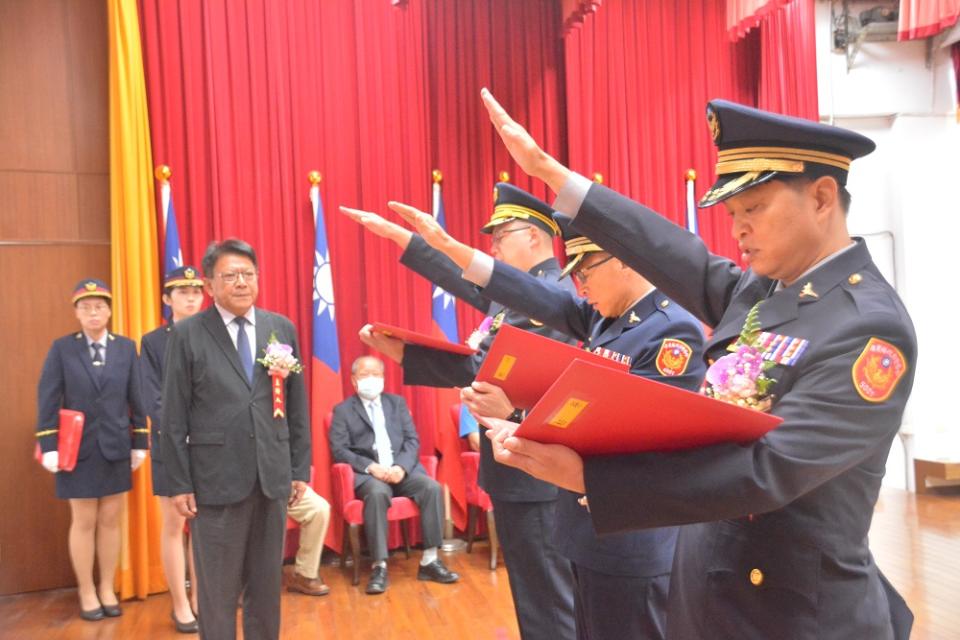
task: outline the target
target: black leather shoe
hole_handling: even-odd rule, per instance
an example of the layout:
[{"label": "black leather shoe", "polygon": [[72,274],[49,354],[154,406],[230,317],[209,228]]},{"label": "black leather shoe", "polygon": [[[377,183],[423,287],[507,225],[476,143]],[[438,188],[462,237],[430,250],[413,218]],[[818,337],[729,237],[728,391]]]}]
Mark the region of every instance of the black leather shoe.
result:
[{"label": "black leather shoe", "polygon": [[456,582],[459,578],[458,574],[447,569],[440,559],[426,565],[421,565],[418,570],[417,579],[424,581],[432,581],[446,584]]},{"label": "black leather shoe", "polygon": [[102,605],[103,614],[107,617],[119,617],[122,615],[122,611],[118,603],[115,605]]},{"label": "black leather shoe", "polygon": [[381,594],[385,592],[388,583],[387,576],[387,571],[386,567],[380,566],[375,566],[373,569],[365,590],[367,594]]},{"label": "black leather shoe", "polygon": [[197,620],[196,619],[186,623],[182,623],[177,618],[175,612],[171,611],[171,617],[175,624],[175,628],[178,633],[185,634],[189,634],[198,633],[199,629]]},{"label": "black leather shoe", "polygon": [[82,610],[81,608],[80,615],[81,619],[88,621],[101,621],[104,617],[104,611],[102,607],[98,607],[98,608],[90,610]]}]

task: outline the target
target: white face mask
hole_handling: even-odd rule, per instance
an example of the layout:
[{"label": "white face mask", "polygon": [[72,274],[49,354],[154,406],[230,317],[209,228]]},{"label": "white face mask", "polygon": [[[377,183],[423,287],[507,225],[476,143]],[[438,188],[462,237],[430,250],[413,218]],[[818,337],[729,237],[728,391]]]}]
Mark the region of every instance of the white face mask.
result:
[{"label": "white face mask", "polygon": [[376,399],[383,392],[384,384],[384,378],[376,376],[370,376],[357,380],[357,391],[360,396],[368,401]]}]

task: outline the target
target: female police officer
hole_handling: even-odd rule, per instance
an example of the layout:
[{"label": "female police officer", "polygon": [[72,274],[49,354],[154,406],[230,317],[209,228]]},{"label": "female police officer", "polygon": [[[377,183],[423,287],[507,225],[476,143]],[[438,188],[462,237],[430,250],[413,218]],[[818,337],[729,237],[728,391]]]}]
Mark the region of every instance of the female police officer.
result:
[{"label": "female police officer", "polygon": [[[43,454],[43,467],[56,474],[56,496],[70,501],[69,552],[77,580],[82,619],[93,621],[122,615],[113,587],[120,548],[120,518],[124,493],[132,488],[131,473],[145,460],[148,434],[141,399],[136,349],[133,340],[108,332],[112,295],[106,284],[97,279],[85,279],[76,286],[72,299],[81,331],[56,339],[47,355],[40,378],[37,435]],[[71,471],[58,471],[58,413],[61,408],[84,413],[84,425],[75,468]],[[94,556],[98,560],[99,584],[95,586],[93,578]]]}]

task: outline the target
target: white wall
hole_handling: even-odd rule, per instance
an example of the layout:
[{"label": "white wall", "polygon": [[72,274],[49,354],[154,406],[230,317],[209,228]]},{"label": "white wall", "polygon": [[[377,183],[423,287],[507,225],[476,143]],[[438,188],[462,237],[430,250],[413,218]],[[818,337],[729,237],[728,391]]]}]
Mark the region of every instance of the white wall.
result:
[{"label": "white wall", "polygon": [[[820,120],[862,132],[877,141],[877,151],[853,164],[848,186],[854,198],[848,222],[853,235],[869,234],[876,260],[885,271],[893,271],[897,288],[912,317],[917,331],[919,351],[915,382],[902,431],[911,435],[914,456],[960,459],[960,266],[960,128],[956,118],[956,85],[948,48],[936,50],[928,67],[926,41],[864,43],[848,73],[845,54],[832,52],[830,1],[817,2],[817,53]],[[897,442],[890,455],[885,485],[905,486],[904,450]],[[877,4],[853,2],[855,12]]]}]

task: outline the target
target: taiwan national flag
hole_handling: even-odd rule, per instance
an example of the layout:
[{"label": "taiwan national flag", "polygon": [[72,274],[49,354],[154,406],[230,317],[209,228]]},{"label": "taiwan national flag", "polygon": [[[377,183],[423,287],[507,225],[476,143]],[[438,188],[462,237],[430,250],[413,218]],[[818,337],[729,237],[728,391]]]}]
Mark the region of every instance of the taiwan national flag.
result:
[{"label": "taiwan national flag", "polygon": [[[329,251],[322,204],[318,184],[314,184],[309,191],[315,224],[315,249],[313,275],[313,320],[311,409],[314,477],[314,489],[328,500],[332,499],[330,484],[331,455],[326,430],[324,426],[326,417],[343,398],[340,370],[340,358],[334,312],[334,293]],[[339,553],[342,542],[342,526],[335,521],[328,529],[327,543]]]},{"label": "taiwan national flag", "polygon": [[[458,430],[451,420],[450,406],[459,402],[459,394],[455,391],[437,389],[435,446],[440,454],[438,469],[438,481],[449,488],[450,502],[449,517],[457,528],[465,531],[467,510],[465,485],[460,457],[461,449]],[[454,343],[460,343],[454,297],[437,285],[432,286],[432,319],[435,333]],[[439,173],[434,171],[433,198],[433,215],[441,227],[446,229],[446,224]]]},{"label": "taiwan national flag", "polygon": [[[164,179],[160,184],[161,206],[163,221],[163,260],[161,272],[161,280],[165,277],[166,273],[183,266],[183,259],[176,216],[169,181]],[[163,304],[163,314],[165,318],[170,319],[172,312],[169,305]]]}]

